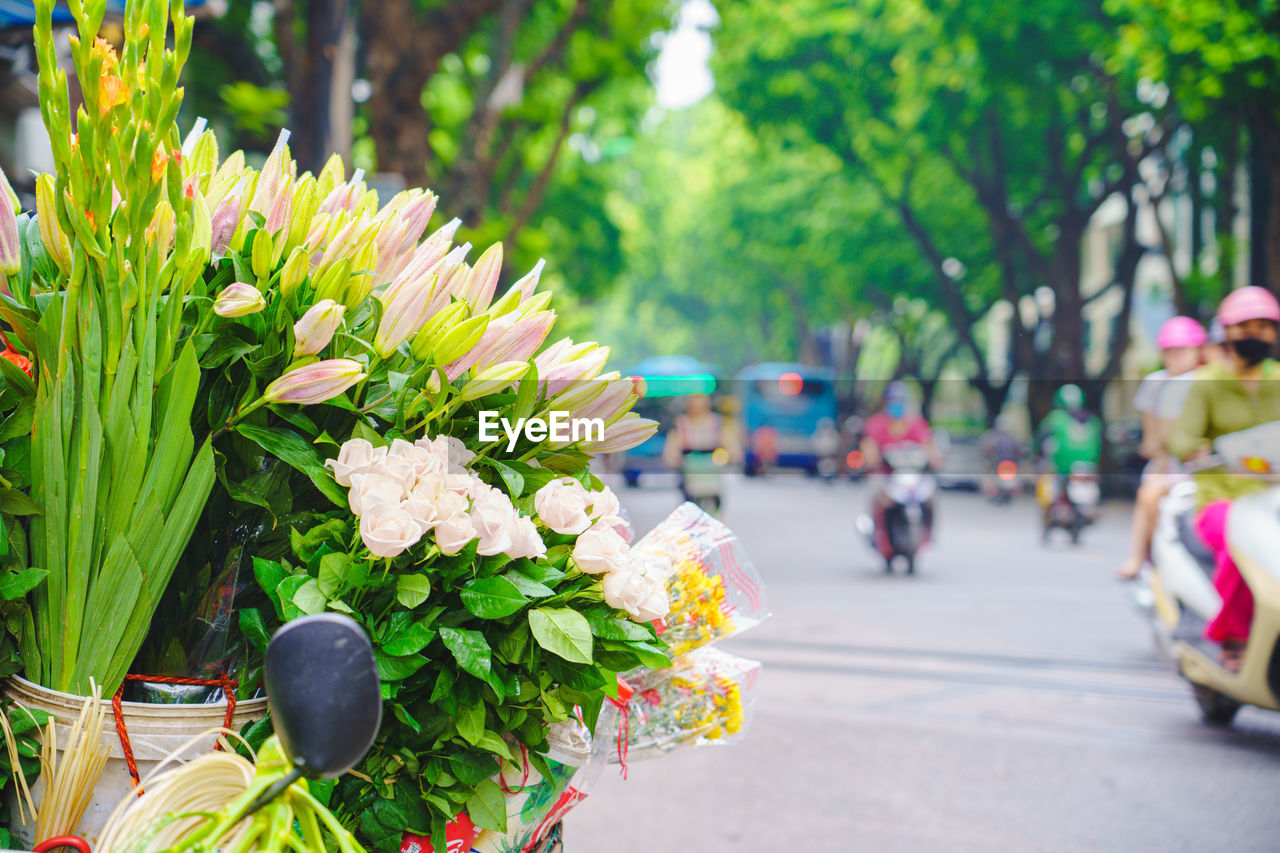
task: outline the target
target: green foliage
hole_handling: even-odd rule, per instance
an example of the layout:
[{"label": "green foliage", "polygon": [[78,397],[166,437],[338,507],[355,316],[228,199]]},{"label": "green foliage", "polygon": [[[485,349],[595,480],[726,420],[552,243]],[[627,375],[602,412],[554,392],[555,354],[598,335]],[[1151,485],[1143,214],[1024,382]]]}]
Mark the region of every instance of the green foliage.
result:
[{"label": "green foliage", "polygon": [[[327,610],[353,615],[372,638],[388,716],[374,748],[359,769],[373,784],[349,776],[338,782],[334,806],[361,838],[376,849],[395,847],[402,830],[435,835],[463,808],[480,827],[502,830],[506,822],[502,796],[493,780],[501,760],[522,761],[522,747],[535,765],[547,748],[546,725],[567,719],[578,705],[591,725],[619,671],[668,665],[652,627],[629,622],[601,600],[599,581],[571,567],[568,547],[553,547],[546,557],[535,560],[477,556],[474,543],[455,556],[444,556],[426,539],[392,561],[375,558],[362,548],[356,522],[347,512],[330,512],[296,529],[290,559],[254,561],[255,576],[272,604],[271,612],[242,616],[248,631],[262,643],[279,620]],[[512,461],[507,466],[534,481],[540,470]],[[494,475],[492,485],[509,490],[510,480]],[[528,508],[531,498],[512,494],[518,505]]]}]

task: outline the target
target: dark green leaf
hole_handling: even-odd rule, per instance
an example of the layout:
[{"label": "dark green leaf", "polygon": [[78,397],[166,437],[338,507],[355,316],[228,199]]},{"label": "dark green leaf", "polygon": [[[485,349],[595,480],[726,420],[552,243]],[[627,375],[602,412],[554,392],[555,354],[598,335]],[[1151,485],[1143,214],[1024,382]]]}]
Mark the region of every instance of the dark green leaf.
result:
[{"label": "dark green leaf", "polygon": [[441,640],[453,655],[460,667],[465,671],[483,680],[487,678],[491,668],[491,650],[483,635],[477,631],[456,628],[442,627],[440,631]]},{"label": "dark green leaf", "polygon": [[243,436],[253,441],[265,450],[304,474],[315,484],[317,488],[337,506],[345,508],[348,504],[346,490],[338,484],[324,466],[319,454],[309,442],[294,432],[286,429],[260,427],[248,424],[241,424],[235,428]]},{"label": "dark green leaf", "polygon": [[516,584],[504,577],[486,577],[471,580],[458,591],[465,607],[475,616],[485,619],[501,619],[516,612],[528,603],[528,599]]},{"label": "dark green leaf", "polygon": [[492,779],[485,779],[476,785],[475,791],[466,804],[467,813],[476,826],[501,833],[506,833],[507,818],[505,797],[499,787]]}]

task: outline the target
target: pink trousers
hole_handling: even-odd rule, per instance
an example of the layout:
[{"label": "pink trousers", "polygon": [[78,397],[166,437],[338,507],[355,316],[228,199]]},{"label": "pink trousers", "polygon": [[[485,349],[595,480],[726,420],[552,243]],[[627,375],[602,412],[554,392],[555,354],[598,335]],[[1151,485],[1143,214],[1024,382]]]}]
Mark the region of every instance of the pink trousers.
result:
[{"label": "pink trousers", "polygon": [[1254,610],[1254,603],[1251,591],[1229,553],[1226,538],[1230,501],[1222,500],[1210,503],[1201,510],[1196,521],[1197,533],[1215,556],[1215,570],[1213,585],[1222,598],[1222,607],[1219,613],[1206,627],[1205,635],[1207,639],[1220,643],[1227,641],[1244,641],[1248,638]]}]

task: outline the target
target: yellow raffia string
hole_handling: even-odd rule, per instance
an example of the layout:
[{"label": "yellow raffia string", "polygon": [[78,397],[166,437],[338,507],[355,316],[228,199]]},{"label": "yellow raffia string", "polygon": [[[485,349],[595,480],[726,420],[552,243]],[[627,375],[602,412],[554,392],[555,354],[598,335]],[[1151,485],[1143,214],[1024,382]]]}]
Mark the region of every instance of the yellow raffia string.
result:
[{"label": "yellow raffia string", "polygon": [[[230,736],[246,743],[239,735],[224,729],[214,729],[194,737],[162,762],[143,781],[144,795],[131,797],[119,805],[108,820],[96,849],[98,853],[140,853],[163,850],[176,844],[204,823],[207,815],[220,811],[248,789],[254,778],[255,768],[251,762],[229,750],[205,753],[186,763],[166,770],[166,765],[180,761],[180,756],[212,733]],[[219,843],[229,849],[235,849],[241,837],[250,828],[247,820]]]},{"label": "yellow raffia string", "polygon": [[91,800],[99,778],[109,755],[109,747],[104,745],[102,735],[106,714],[106,706],[101,700],[101,687],[91,679],[92,696],[87,697],[76,722],[69,728],[67,745],[59,762],[55,723],[52,718],[47,722],[40,757],[44,790],[36,817],[36,839],[40,840],[73,833]]}]

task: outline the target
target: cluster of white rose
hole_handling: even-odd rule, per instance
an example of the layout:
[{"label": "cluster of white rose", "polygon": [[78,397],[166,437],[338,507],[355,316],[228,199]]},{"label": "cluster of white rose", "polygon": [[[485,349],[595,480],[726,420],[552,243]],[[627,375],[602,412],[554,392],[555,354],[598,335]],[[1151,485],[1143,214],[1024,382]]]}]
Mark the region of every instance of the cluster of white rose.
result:
[{"label": "cluster of white rose", "polygon": [[[521,514],[504,492],[484,482],[466,466],[475,456],[461,441],[448,435],[412,442],[394,439],[389,447],[377,447],[365,439],[353,438],[342,444],[338,457],[326,461],[338,483],[349,488],[348,499],[351,510],[358,519],[362,541],[373,555],[386,558],[397,557],[430,532],[442,554],[455,555],[475,539],[479,555],[505,554],[513,559],[541,557],[548,552],[534,519]],[[583,573],[602,576],[605,602],[643,623],[666,616],[670,607],[664,581],[629,549],[627,522],[621,517],[617,497],[606,487],[593,492],[569,477],[548,482],[533,497],[538,523],[555,533],[577,536],[571,558]]]},{"label": "cluster of white rose", "polygon": [[535,495],[535,509],[542,524],[556,533],[577,535],[572,554],[573,561],[583,573],[602,576],[603,597],[610,606],[627,612],[634,621],[646,622],[665,617],[670,610],[666,584],[648,564],[632,553],[623,532],[629,531],[626,522],[620,518],[617,497],[606,487],[598,491],[589,491],[577,481],[567,477],[547,483]]},{"label": "cluster of white rose", "polygon": [[326,461],[339,484],[349,487],[348,498],[351,510],[359,518],[361,538],[370,552],[379,557],[395,557],[421,540],[430,531],[438,547],[446,555],[456,554],[473,540],[478,540],[477,553],[488,556],[504,553],[513,558],[538,557],[547,552],[532,519],[521,515],[504,492],[486,484],[464,466],[474,456],[456,437],[440,436],[411,443],[397,438],[389,447],[376,447],[365,439],[351,439],[342,445],[338,458]]}]

